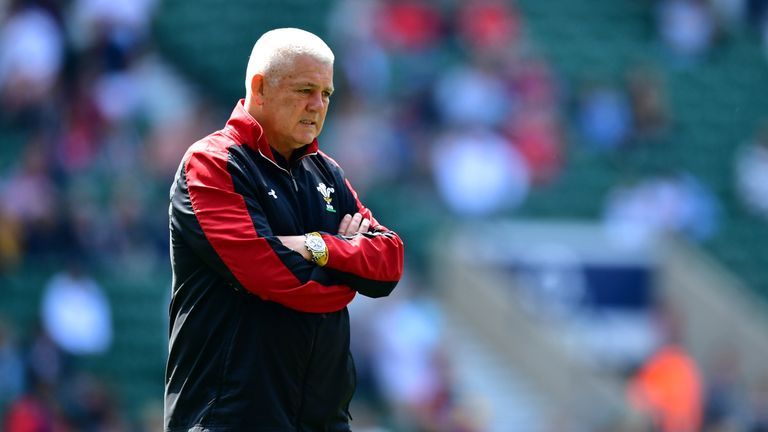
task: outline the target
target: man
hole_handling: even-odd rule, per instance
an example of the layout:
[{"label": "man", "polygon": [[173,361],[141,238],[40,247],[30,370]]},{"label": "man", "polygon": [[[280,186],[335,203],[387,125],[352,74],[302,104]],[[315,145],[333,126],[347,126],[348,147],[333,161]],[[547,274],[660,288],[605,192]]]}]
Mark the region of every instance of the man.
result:
[{"label": "man", "polygon": [[246,75],[246,99],[239,101],[225,127],[192,145],[185,154],[171,190],[170,223],[173,282],[170,337],[165,394],[165,431],[350,431],[348,406],[355,388],[355,367],[349,351],[349,319],[346,307],[357,292],[372,297],[388,296],[401,276],[403,268],[403,243],[397,235],[378,223],[369,210],[363,206],[338,165],[318,149],[316,137],[320,134],[333,90],[333,53],[319,37],[299,29],[278,29],[265,33],[254,45]]}]

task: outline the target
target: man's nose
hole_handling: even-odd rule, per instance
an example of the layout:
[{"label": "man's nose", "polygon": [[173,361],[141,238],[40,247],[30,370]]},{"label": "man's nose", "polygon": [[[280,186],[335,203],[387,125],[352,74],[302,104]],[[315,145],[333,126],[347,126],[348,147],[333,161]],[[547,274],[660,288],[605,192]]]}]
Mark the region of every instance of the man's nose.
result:
[{"label": "man's nose", "polygon": [[309,99],[307,107],[308,111],[319,111],[323,109],[324,103],[323,98],[321,92],[313,92]]}]

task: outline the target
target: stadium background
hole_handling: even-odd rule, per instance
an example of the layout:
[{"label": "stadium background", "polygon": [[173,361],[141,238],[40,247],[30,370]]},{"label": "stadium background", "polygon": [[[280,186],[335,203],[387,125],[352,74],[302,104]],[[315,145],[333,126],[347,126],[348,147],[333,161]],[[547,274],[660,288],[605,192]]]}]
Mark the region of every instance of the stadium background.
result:
[{"label": "stadium background", "polygon": [[[242,91],[244,67],[253,41],[269,27],[297,26],[324,36],[336,53],[336,91],[320,144],[340,162],[374,215],[401,234],[407,246],[407,276],[392,298],[378,302],[355,300],[352,309],[360,384],[353,413],[355,430],[646,430],[650,415],[630,395],[642,366],[671,335],[683,355],[690,355],[700,373],[702,430],[758,431],[768,427],[768,371],[758,363],[765,352],[768,226],[768,2],[760,0],[580,0],[535,1],[201,0],[193,3],[174,0],[0,0],[0,410],[6,431],[25,424],[45,423],[57,430],[159,430],[170,277],[167,247],[167,194],[180,157],[191,142],[220,127]],[[574,366],[564,389],[540,376]],[[728,306],[708,320],[695,305],[715,302]],[[543,351],[533,345],[545,335],[555,342]],[[690,292],[680,290],[688,276],[697,277]],[[44,305],[53,290],[60,308]],[[568,392],[581,393],[577,404]]]}]

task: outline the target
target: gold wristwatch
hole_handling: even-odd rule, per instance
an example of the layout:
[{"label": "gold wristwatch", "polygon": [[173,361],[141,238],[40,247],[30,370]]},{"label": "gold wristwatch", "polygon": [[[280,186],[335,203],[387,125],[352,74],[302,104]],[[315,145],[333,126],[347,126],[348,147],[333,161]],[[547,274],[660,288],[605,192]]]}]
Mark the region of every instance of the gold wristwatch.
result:
[{"label": "gold wristwatch", "polygon": [[327,264],[329,256],[327,247],[321,235],[317,232],[314,232],[305,234],[305,240],[304,244],[308,251],[311,253],[313,262],[320,266],[324,266]]}]

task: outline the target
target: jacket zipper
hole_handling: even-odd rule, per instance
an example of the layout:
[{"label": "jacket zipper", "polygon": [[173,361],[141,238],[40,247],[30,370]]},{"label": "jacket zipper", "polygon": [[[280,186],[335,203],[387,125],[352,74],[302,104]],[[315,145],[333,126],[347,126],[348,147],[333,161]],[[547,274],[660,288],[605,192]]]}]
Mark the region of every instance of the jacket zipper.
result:
[{"label": "jacket zipper", "polygon": [[[293,176],[292,172],[284,168],[279,165],[273,160],[262,153],[261,150],[258,150],[260,155],[274,165],[279,169],[288,174],[291,179],[294,186],[295,191],[298,192],[298,186],[294,176]],[[301,156],[296,162],[300,161],[304,158],[312,155],[316,155],[318,152],[313,152]]]}]

